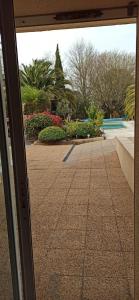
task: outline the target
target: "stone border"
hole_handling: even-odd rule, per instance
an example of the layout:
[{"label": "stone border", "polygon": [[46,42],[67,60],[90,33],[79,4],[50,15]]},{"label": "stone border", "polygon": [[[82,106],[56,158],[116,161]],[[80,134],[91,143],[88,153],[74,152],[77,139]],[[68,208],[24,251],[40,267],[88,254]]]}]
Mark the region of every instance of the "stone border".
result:
[{"label": "stone border", "polygon": [[78,145],[82,144],[87,143],[98,141],[104,140],[105,138],[105,136],[101,136],[101,137],[90,138],[82,139],[75,139],[67,140],[59,141],[58,143],[58,141],[54,143],[55,142],[43,143],[39,141],[38,140],[33,143],[35,145],[48,145],[46,146],[53,145]]}]

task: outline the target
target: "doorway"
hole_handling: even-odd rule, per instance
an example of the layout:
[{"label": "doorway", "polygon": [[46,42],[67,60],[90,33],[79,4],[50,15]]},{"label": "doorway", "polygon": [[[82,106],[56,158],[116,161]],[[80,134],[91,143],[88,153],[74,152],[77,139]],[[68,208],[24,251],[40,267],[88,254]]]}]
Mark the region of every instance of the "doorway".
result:
[{"label": "doorway", "polygon": [[[134,210],[134,205],[133,194],[122,169],[122,161],[120,165],[121,152],[117,154],[116,149],[123,138],[123,146],[125,150],[125,136],[129,144],[133,145],[134,135],[134,120],[126,120],[121,111],[117,111],[113,108],[111,119],[107,110],[104,119],[104,130],[106,141],[102,137],[97,137],[95,142],[90,136],[88,140],[73,136],[72,140],[78,142],[72,150],[70,145],[62,144],[42,144],[38,142],[27,147],[28,172],[30,181],[30,189],[32,220],[32,226],[36,283],[37,299],[44,299],[48,297],[51,299],[85,299],[91,299],[92,296],[97,299],[106,299],[119,297],[132,299],[133,295],[134,259],[134,222],[133,218]],[[121,67],[121,60],[118,78],[120,76],[122,82],[124,68],[124,80],[126,75],[125,67]],[[71,118],[70,124],[76,124],[79,115]],[[76,46],[76,50],[83,50],[84,42]],[[105,69],[104,58],[104,53],[100,55],[103,60],[103,69]],[[80,116],[81,119],[87,119],[87,114]],[[34,116],[29,115],[29,125],[31,119],[34,120]],[[34,67],[36,60],[28,68]],[[134,65],[132,73],[130,68],[130,75],[135,72]],[[25,77],[25,71],[26,65],[23,69],[23,74]],[[114,70],[112,68],[112,74],[116,77]],[[127,126],[131,124],[131,132]],[[80,51],[75,53],[79,54],[81,59]],[[68,30],[65,31],[68,37]],[[91,65],[91,58],[88,67]],[[59,51],[61,54],[61,49],[59,46]],[[116,60],[115,67],[117,64],[117,55]],[[56,34],[58,40],[58,31]],[[88,62],[86,59],[85,66]],[[74,29],[72,34],[74,37]],[[88,55],[90,59],[90,51]],[[83,57],[85,57],[85,51]]]},{"label": "doorway", "polygon": [[[20,169],[21,165],[22,167],[21,160],[24,166],[25,167],[24,153],[23,148],[24,150],[23,139],[23,133],[21,129],[23,129],[22,122],[20,124],[20,120],[22,120],[21,113],[21,105],[19,111],[13,111],[16,112],[14,117],[14,113],[12,114],[13,118],[13,120],[10,115],[10,127],[12,123],[12,126],[10,132],[11,132],[12,140],[12,150],[14,154],[14,164],[16,176],[14,176],[16,189],[16,201],[18,198],[18,200],[20,204],[19,196],[23,199],[27,198],[27,203],[28,205],[26,207],[26,201],[21,202],[23,207],[19,207],[18,208],[18,217],[17,219],[21,225],[19,232],[19,236],[21,237],[20,242],[21,264],[21,268],[23,277],[23,281],[24,293],[26,299],[35,299],[34,290],[33,292],[34,286],[34,284],[32,278],[33,278],[32,257],[31,245],[30,234],[28,236],[28,233],[30,233],[29,210],[28,196],[27,191],[27,182],[26,180],[27,176],[25,168]],[[55,275],[57,276],[53,276],[52,280],[53,284],[52,286],[48,284],[48,289],[50,292],[52,296],[53,294],[53,287],[55,286],[54,292],[57,291],[57,294],[54,294],[54,298],[59,297],[58,288],[59,290],[59,276]],[[9,64],[10,62],[10,55],[8,55],[8,47],[4,48],[5,58],[9,58]],[[17,151],[19,145],[22,154],[19,158]],[[6,70],[6,75],[10,74],[10,70],[7,65]],[[59,168],[59,162],[58,164],[56,160],[54,163],[56,167],[56,169]],[[15,134],[16,132],[19,139],[18,140],[18,144],[15,138],[14,140]],[[68,286],[68,280],[70,279],[71,281],[72,277],[69,276],[70,278],[67,278],[66,287]],[[15,119],[18,115],[19,119],[19,127],[17,126],[18,120]],[[6,77],[6,82],[6,86],[9,86],[9,82]],[[8,101],[12,103],[13,103],[11,99],[8,94]],[[70,255],[68,254],[69,255],[69,259],[71,268],[72,268],[72,263],[70,259]],[[24,244],[25,239],[24,241],[25,235],[27,238],[27,243]],[[12,36],[11,45],[10,45],[12,48],[12,41],[14,41],[14,36]],[[63,288],[65,288],[65,284],[63,280],[62,282]],[[72,285],[70,282],[69,286],[70,286],[69,290],[71,290]],[[52,255],[49,259],[53,261],[53,256]],[[30,270],[32,276],[28,277]],[[16,130],[15,125],[21,130]],[[87,162],[85,160],[85,164],[82,160],[84,167]],[[10,93],[14,96],[14,99],[16,99],[15,94]],[[9,106],[10,110],[10,112],[12,111],[13,113],[11,106]],[[27,283],[27,278],[32,280],[28,282]],[[129,285],[128,287],[128,293],[129,293],[131,293],[129,289]],[[83,159],[83,153],[80,153]],[[17,87],[16,82],[14,82],[15,86]],[[34,167],[36,168],[35,162],[33,166]],[[4,41],[3,43],[5,47],[6,46]],[[19,181],[16,181],[18,176]],[[24,219],[23,223],[19,221],[23,220]],[[25,247],[27,247],[28,253],[25,248]],[[19,212],[19,210],[21,213],[22,210],[21,216]],[[79,286],[78,282],[77,281],[77,286]],[[4,27],[4,30],[6,30],[6,27]],[[5,31],[3,37],[3,39],[5,35]],[[19,98],[17,102],[18,104],[19,102]],[[73,163],[71,158],[71,164]],[[100,163],[104,163],[101,160]],[[64,268],[65,269],[66,264],[65,263]],[[74,287],[76,283],[73,283]],[[81,297],[83,297],[83,294],[81,294]],[[95,153],[96,156],[96,153],[98,149],[97,149]],[[48,179],[47,178],[49,184],[49,177]],[[128,297],[130,295],[129,294],[126,296]],[[54,268],[55,266],[55,261],[54,263]],[[86,283],[88,286],[88,281]],[[97,284],[101,283],[99,281]],[[29,297],[30,293],[32,293],[31,296],[30,295]],[[12,89],[9,90],[12,92]],[[75,183],[78,185],[78,182]],[[4,25],[4,21],[3,19],[3,23]],[[53,176],[56,174],[52,174]],[[69,179],[70,177],[68,173]],[[61,193],[61,189],[60,191],[60,195]],[[20,208],[22,208],[21,211],[20,210]],[[29,266],[27,269],[27,265]],[[89,152],[88,155],[90,155]],[[95,163],[94,160],[93,163]],[[62,180],[64,180],[63,177]],[[23,225],[24,223],[25,227]],[[14,62],[16,65],[15,61]],[[14,67],[12,70],[13,71]],[[18,105],[17,106],[19,109]],[[16,145],[17,147],[14,146]],[[61,152],[60,155],[62,154]],[[74,161],[74,156],[73,159]],[[35,158],[34,161],[36,160]],[[52,162],[53,164],[53,159]],[[85,172],[83,175],[84,176]],[[22,181],[21,179],[22,176]],[[21,250],[22,247],[22,252]],[[29,264],[26,263],[28,262]],[[26,276],[26,281],[25,279]],[[88,288],[87,291],[88,293]]]}]

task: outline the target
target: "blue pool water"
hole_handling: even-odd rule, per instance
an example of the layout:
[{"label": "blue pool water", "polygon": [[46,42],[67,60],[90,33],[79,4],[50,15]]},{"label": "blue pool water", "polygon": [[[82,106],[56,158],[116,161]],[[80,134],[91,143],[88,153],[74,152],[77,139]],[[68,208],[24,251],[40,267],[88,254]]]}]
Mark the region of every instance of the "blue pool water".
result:
[{"label": "blue pool water", "polygon": [[[123,123],[123,118],[110,118],[108,119],[103,119],[103,123],[102,128],[106,130],[109,129],[114,129],[125,128],[124,124]],[[85,119],[84,122],[87,122],[88,120],[89,119]]]},{"label": "blue pool water", "polygon": [[123,118],[113,118],[109,119],[105,119],[103,120],[103,124],[102,128],[106,130],[109,129],[114,129],[125,128],[125,127],[123,123]]}]

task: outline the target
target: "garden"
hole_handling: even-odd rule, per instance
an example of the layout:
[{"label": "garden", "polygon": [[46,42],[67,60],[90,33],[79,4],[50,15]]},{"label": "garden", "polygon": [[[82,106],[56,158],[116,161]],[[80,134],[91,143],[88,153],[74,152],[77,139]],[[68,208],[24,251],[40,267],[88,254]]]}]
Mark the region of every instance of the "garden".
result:
[{"label": "garden", "polygon": [[68,66],[68,73],[64,72],[60,55],[59,46],[57,45],[55,56],[55,61],[53,62],[48,59],[39,59],[33,60],[31,65],[22,65],[20,69],[21,89],[24,116],[25,134],[27,140],[36,141],[43,143],[54,143],[63,141],[68,142],[79,139],[86,140],[102,136],[103,118],[116,118],[124,115],[129,120],[134,119],[135,103],[135,92],[134,79],[135,59],[133,55],[129,55],[125,53],[107,52],[100,54],[95,51],[91,45],[87,45],[83,41],[74,45],[70,52]]},{"label": "garden", "polygon": [[73,139],[86,139],[98,137],[102,136],[101,128],[103,121],[103,115],[101,111],[99,111],[97,107],[91,106],[88,112],[88,119],[84,121],[76,120],[72,120],[70,121],[66,119],[62,119],[60,116],[52,114],[52,113],[45,111],[41,113],[35,113],[31,115],[28,115],[24,117],[25,130],[26,138],[32,141],[38,140],[43,143],[53,143],[64,140],[69,141]]}]

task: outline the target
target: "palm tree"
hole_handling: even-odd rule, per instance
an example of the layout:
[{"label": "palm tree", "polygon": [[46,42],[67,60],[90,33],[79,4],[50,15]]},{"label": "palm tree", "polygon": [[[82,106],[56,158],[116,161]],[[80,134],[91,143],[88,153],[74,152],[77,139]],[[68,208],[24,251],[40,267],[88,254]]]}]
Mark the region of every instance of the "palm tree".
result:
[{"label": "palm tree", "polygon": [[130,85],[127,90],[125,102],[125,112],[127,115],[129,119],[133,119],[135,115],[135,85]]},{"label": "palm tree", "polygon": [[54,71],[52,67],[52,63],[44,59],[35,59],[29,66],[22,64],[22,67],[20,71],[21,83],[22,86],[29,85],[27,86],[31,86],[40,90],[50,91],[53,89],[55,76],[54,73]]}]

